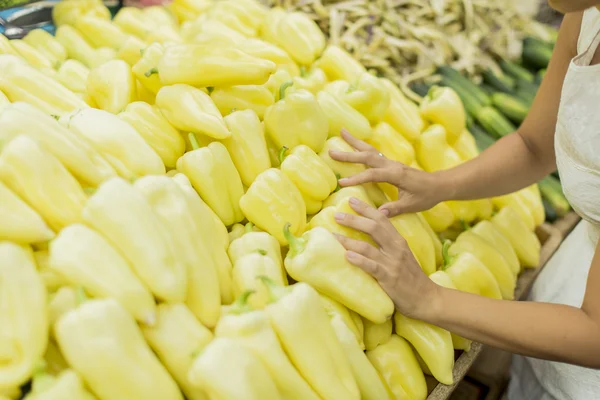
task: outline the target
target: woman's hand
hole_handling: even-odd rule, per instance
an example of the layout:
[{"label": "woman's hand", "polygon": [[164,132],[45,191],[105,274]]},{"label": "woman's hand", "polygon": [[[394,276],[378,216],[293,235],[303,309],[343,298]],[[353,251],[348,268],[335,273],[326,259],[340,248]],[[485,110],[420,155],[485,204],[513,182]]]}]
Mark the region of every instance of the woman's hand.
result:
[{"label": "woman's hand", "polygon": [[372,168],[351,177],[339,180],[340,187],[353,186],[370,182],[386,182],[398,187],[398,200],[382,205],[379,210],[389,217],[408,212],[417,212],[430,209],[438,203],[444,200],[441,195],[446,192],[441,188],[436,176],[433,174],[409,167],[401,163],[387,159],[374,147],[354,137],[344,129],[341,134],[342,138],[358,151],[354,152],[346,152],[330,151],[331,158],[338,161],[364,164]]},{"label": "woman's hand", "polygon": [[355,198],[351,198],[348,203],[359,215],[340,213],[335,214],[336,222],[340,224],[368,234],[379,247],[379,249],[363,241],[351,239],[337,234],[338,241],[348,250],[346,256],[348,261],[364,270],[375,278],[394,303],[397,309],[404,315],[414,318],[422,319],[425,312],[431,311],[431,301],[437,293],[437,285],[426,276],[403,238],[384,214],[376,209]]}]

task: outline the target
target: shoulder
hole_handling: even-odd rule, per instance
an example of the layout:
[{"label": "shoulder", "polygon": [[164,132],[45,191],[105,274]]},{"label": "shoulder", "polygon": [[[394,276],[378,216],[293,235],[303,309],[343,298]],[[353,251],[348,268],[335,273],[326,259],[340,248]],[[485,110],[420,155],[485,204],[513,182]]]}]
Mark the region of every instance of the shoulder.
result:
[{"label": "shoulder", "polygon": [[560,34],[563,36],[571,54],[574,58],[578,53],[578,44],[584,18],[584,11],[580,11],[566,14],[561,25]]}]

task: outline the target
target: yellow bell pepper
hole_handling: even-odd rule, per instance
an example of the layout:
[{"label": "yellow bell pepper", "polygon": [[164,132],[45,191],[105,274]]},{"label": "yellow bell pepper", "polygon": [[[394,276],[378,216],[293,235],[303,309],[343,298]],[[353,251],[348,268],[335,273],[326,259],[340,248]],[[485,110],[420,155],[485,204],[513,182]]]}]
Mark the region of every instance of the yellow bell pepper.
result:
[{"label": "yellow bell pepper", "polygon": [[329,44],[319,59],[314,63],[326,73],[327,77],[330,81],[343,80],[350,82],[355,81],[366,71],[363,65],[345,50],[335,45]]},{"label": "yellow bell pepper", "polygon": [[268,233],[257,231],[255,226],[251,223],[247,223],[246,227],[242,226],[242,231],[239,235],[239,237],[231,242],[227,251],[230,259],[233,264],[243,257],[250,254],[259,253],[270,258],[280,271],[280,276],[284,283],[287,284],[287,277],[283,265],[280,245],[276,238]]},{"label": "yellow bell pepper", "polygon": [[[361,349],[365,350],[365,344],[363,339],[364,333],[364,329],[359,329],[359,328],[364,328],[362,324],[362,320],[360,316],[340,303],[321,293],[319,293],[321,300],[321,302],[328,316],[332,319],[335,317],[339,317],[344,323],[350,329]],[[354,321],[360,321],[359,325]]]},{"label": "yellow bell pepper", "polygon": [[226,115],[236,110],[251,110],[255,112],[262,121],[266,109],[270,106],[274,104],[274,98],[272,94],[266,86],[256,85],[245,85],[243,86],[236,86],[217,88],[209,94],[222,115]]},{"label": "yellow bell pepper", "polygon": [[144,102],[132,102],[118,116],[137,130],[137,131],[144,140],[159,156],[167,168],[174,168],[178,159],[185,153],[185,142],[182,136],[176,129],[172,127],[161,113],[157,107],[148,104]]},{"label": "yellow bell pepper", "polygon": [[[280,96],[283,92],[284,96],[291,82],[293,86],[293,75],[286,69],[280,66],[269,78],[269,79],[265,85],[273,95],[275,101],[280,101]],[[287,84],[285,88],[282,93],[281,87],[285,84]]]},{"label": "yellow bell pepper", "polygon": [[495,299],[502,299],[502,294],[498,282],[490,270],[485,266],[481,260],[471,253],[466,251],[460,252],[456,249],[453,253],[454,255],[450,255],[449,250],[451,246],[450,242],[446,241],[443,248],[444,264],[442,268],[450,277],[455,286],[458,290]]},{"label": "yellow bell pepper", "polygon": [[[428,276],[433,282],[442,287],[455,290],[457,289],[452,280],[450,276],[445,272],[440,270]],[[471,341],[453,333],[451,333],[453,345],[454,349],[458,350],[462,350],[469,351],[471,347]]]},{"label": "yellow bell pepper", "polygon": [[20,56],[32,66],[41,71],[46,72],[55,68],[56,64],[54,64],[45,56],[38,50],[27,42],[19,39],[15,39],[11,40],[11,44]]},{"label": "yellow bell pepper", "polygon": [[190,180],[194,188],[219,217],[227,227],[244,219],[244,215],[239,205],[240,199],[244,194],[244,190],[241,179],[226,148],[222,143],[214,142],[203,148],[198,147],[195,139],[191,139],[193,144],[194,150],[183,155],[177,162],[177,170],[185,174]]},{"label": "yellow bell pepper", "polygon": [[56,26],[69,25],[73,25],[76,21],[78,19],[84,15],[88,15],[107,20],[110,20],[111,15],[109,10],[101,0],[68,0],[57,3],[52,9],[52,17],[53,21]]},{"label": "yellow bell pepper", "polygon": [[164,46],[159,43],[152,43],[152,44],[140,52],[141,58],[132,67],[132,72],[141,84],[152,93],[157,94],[163,85],[160,80],[157,74],[151,73],[153,69],[157,67],[159,61],[164,53]]},{"label": "yellow bell pepper", "polygon": [[73,59],[69,59],[62,63],[57,72],[56,79],[68,89],[76,93],[85,94],[87,90],[87,80],[90,70],[80,62]]},{"label": "yellow bell pepper", "polygon": [[317,24],[307,15],[301,12],[286,12],[280,8],[272,8],[264,18],[261,29],[261,35],[263,39],[275,44],[282,48],[300,65],[311,65],[322,53],[326,45],[326,40],[325,36]]},{"label": "yellow bell pepper", "polygon": [[180,23],[193,20],[197,18],[201,14],[208,10],[213,4],[213,0],[174,0],[169,6],[171,10],[175,15]]},{"label": "yellow bell pepper", "polygon": [[210,398],[260,400],[279,400],[281,397],[271,375],[262,361],[249,349],[235,339],[223,337],[219,337],[210,342],[194,361],[188,373],[188,381],[195,387],[200,388],[206,392]]},{"label": "yellow bell pepper", "polygon": [[439,124],[443,126],[447,133],[447,140],[450,145],[454,145],[466,127],[466,115],[464,107],[460,98],[454,90],[448,87],[433,86],[428,93],[423,99],[420,105],[420,112],[422,117],[429,122],[433,124]]},{"label": "yellow bell pepper", "polygon": [[518,257],[508,238],[496,228],[492,222],[488,221],[480,221],[470,229],[471,231],[484,239],[496,249],[503,256],[512,272],[514,277],[517,277],[520,271],[520,266]]},{"label": "yellow bell pepper", "polygon": [[35,211],[26,203],[0,181],[0,240],[7,240],[24,244],[48,241],[52,239],[55,235],[36,211]]},{"label": "yellow bell pepper", "polygon": [[[284,69],[294,76],[300,74],[300,70],[287,52],[274,44],[255,38],[242,39],[238,44],[237,47],[249,55],[262,59],[271,61],[276,64],[277,70]],[[313,76],[311,75],[310,83],[314,83],[309,87],[317,88],[321,82],[323,86],[327,80],[316,70],[317,74]],[[298,85],[302,86],[299,81]],[[308,87],[304,87],[309,91]]]},{"label": "yellow bell pepper", "polygon": [[[151,326],[156,320],[154,300],[150,292],[142,284],[134,274],[126,260],[111,246],[107,240],[91,229],[83,225],[75,224],[67,227],[60,232],[56,239],[50,243],[49,264],[50,269],[66,279],[73,286],[82,287],[93,296],[99,298],[115,298],[139,321]],[[102,274],[96,273],[101,270]]]},{"label": "yellow bell pepper", "polygon": [[390,339],[392,335],[393,327],[392,318],[380,324],[374,323],[367,319],[363,317],[364,333],[364,339],[365,349],[368,351],[374,350],[377,347],[386,343]]},{"label": "yellow bell pepper", "polygon": [[[235,223],[230,229],[228,235],[230,244],[232,243],[243,236],[245,232],[245,225],[244,225],[240,223]],[[279,245],[277,241],[277,245],[279,248]],[[253,224],[249,223],[250,224],[253,226]]]},{"label": "yellow bell pepper", "polygon": [[208,18],[212,18],[220,21],[248,36],[256,36],[263,19],[268,10],[265,6],[254,0],[226,0],[215,2],[214,6],[210,8],[206,14]]},{"label": "yellow bell pepper", "polygon": [[[83,289],[77,290],[70,286],[63,286],[49,297],[48,306],[48,316],[49,326],[53,327],[58,320],[65,314],[68,312],[76,309],[81,298],[85,295],[85,291]],[[55,334],[53,330],[50,333],[50,338],[54,339]]]},{"label": "yellow bell pepper", "polygon": [[56,31],[55,35],[57,40],[65,49],[69,58],[80,62],[90,69],[110,60],[104,53],[94,49],[83,37],[76,29],[69,25],[61,25]]},{"label": "yellow bell pepper", "polygon": [[341,188],[330,195],[323,203],[323,208],[331,207],[336,206],[345,200],[349,199],[350,197],[354,197],[360,200],[369,204],[373,204],[372,203],[365,190],[363,186],[352,186],[348,187]]},{"label": "yellow bell pepper", "polygon": [[436,267],[435,250],[434,245],[430,236],[417,214],[402,214],[389,219],[396,229],[405,240],[424,272],[428,275],[436,271]]},{"label": "yellow bell pepper", "polygon": [[53,293],[62,287],[69,285],[68,281],[65,278],[54,271],[49,267],[49,254],[47,250],[34,251],[34,256],[35,262],[37,266],[39,274],[43,281],[48,293]]},{"label": "yellow bell pepper", "polygon": [[[338,339],[341,344],[351,366],[352,372],[358,386],[361,395],[361,399],[370,400],[382,400],[389,399],[386,386],[378,372],[369,360],[360,345],[350,328],[344,322],[338,314],[331,317],[331,324]],[[390,334],[391,332],[391,319],[390,321]]]},{"label": "yellow bell pepper", "polygon": [[192,355],[203,350],[213,338],[213,334],[195,318],[194,314],[184,304],[160,304],[157,308],[157,322],[155,326],[149,327],[142,327],[142,332],[149,345],[178,384],[188,400],[207,400],[207,395],[203,390],[192,385],[186,377],[194,361]]},{"label": "yellow bell pepper", "polygon": [[386,158],[397,161],[409,166],[412,165],[415,160],[415,152],[412,145],[389,124],[385,122],[381,122],[374,127],[372,137],[367,139],[366,141],[380,151]]},{"label": "yellow bell pepper", "polygon": [[234,297],[238,297],[247,292],[254,292],[253,296],[248,300],[248,304],[255,309],[263,309],[269,300],[268,292],[264,284],[259,277],[263,276],[267,277],[279,285],[283,285],[287,284],[282,277],[282,269],[267,254],[265,250],[260,249],[256,251],[245,255],[239,258],[233,263],[232,277]]},{"label": "yellow bell pepper", "polygon": [[58,159],[38,145],[35,141],[25,136],[17,136],[4,146],[0,159],[0,179],[21,198],[37,211],[53,230],[57,231],[67,225],[80,221],[82,210],[87,198],[79,183],[67,170]]},{"label": "yellow bell pepper", "polygon": [[173,27],[177,27],[178,23],[177,18],[169,8],[159,5],[155,5],[142,8],[143,13],[144,17],[149,19],[149,20],[157,25],[165,25]]},{"label": "yellow bell pepper", "polygon": [[417,216],[421,222],[422,226],[428,234],[432,242],[435,256],[435,260],[436,266],[441,266],[443,261],[442,252],[442,243],[440,239],[431,227],[422,213],[416,213]]},{"label": "yellow bell pepper", "polygon": [[53,67],[57,67],[67,59],[67,52],[60,42],[53,36],[44,29],[34,29],[27,34],[22,40],[36,49],[49,61]]},{"label": "yellow bell pepper", "polygon": [[147,46],[142,40],[137,37],[133,36],[129,36],[121,46],[117,53],[117,58],[121,60],[126,62],[131,67],[135,65],[142,57],[143,52]]},{"label": "yellow bell pepper", "polygon": [[31,249],[11,242],[4,241],[0,243],[0,279],[3,285],[2,294],[0,298],[0,318],[3,322],[1,337],[3,362],[0,366],[0,391],[8,391],[25,383],[30,377],[37,362],[43,357],[48,340],[48,319],[46,303],[47,295],[44,285],[36,270]]},{"label": "yellow bell pepper", "polygon": [[383,118],[390,105],[391,99],[390,93],[384,82],[370,73],[365,72],[352,84],[345,81],[335,81],[325,87],[325,90],[343,99],[354,108],[366,117],[372,125],[379,123]]},{"label": "yellow bell pepper", "polygon": [[209,95],[200,90],[188,85],[178,84],[179,85],[167,86],[160,89],[156,97],[156,105],[171,124],[176,128],[182,131],[198,134],[204,134],[216,139],[224,139],[230,137],[230,133],[218,109]]},{"label": "yellow bell pepper", "polygon": [[265,84],[271,74],[275,72],[276,66],[273,62],[252,56],[232,47],[221,47],[208,45],[187,44],[166,47],[163,57],[159,61],[156,71],[159,75],[161,81],[163,85],[186,84],[200,87],[211,86],[258,85]]},{"label": "yellow bell pepper", "polygon": [[159,298],[168,302],[182,302],[186,299],[187,275],[186,266],[175,253],[176,247],[173,242],[178,240],[167,231],[159,218],[154,214],[153,209],[142,194],[121,178],[113,178],[104,183],[100,187],[88,201],[83,212],[83,218],[86,223],[108,239],[113,246],[127,259],[141,281]]},{"label": "yellow bell pepper", "polygon": [[394,318],[395,332],[412,344],[420,356],[424,361],[433,375],[439,382],[448,385],[453,384],[454,351],[451,334],[446,330],[419,320],[413,319],[396,312]]},{"label": "yellow bell pepper", "polygon": [[349,361],[329,322],[327,314],[321,304],[321,300],[316,290],[306,283],[298,283],[288,287],[279,287],[266,280],[272,294],[272,302],[265,308],[266,312],[282,346],[295,367],[322,399],[326,400],[341,399],[360,399],[360,393],[356,382],[353,376]]},{"label": "yellow bell pepper", "polygon": [[286,90],[292,83],[286,82],[280,87],[280,100],[265,111],[264,121],[266,133],[279,149],[286,147],[292,149],[301,144],[306,145],[316,152],[321,151],[328,136],[329,124],[327,115],[319,105],[313,94],[305,90],[293,90],[288,94]]},{"label": "yellow bell pepper", "polygon": [[225,45],[231,47],[235,47],[242,48],[238,45],[249,39],[247,36],[230,27],[221,21],[215,19],[203,18],[197,18],[196,20],[189,23],[182,24],[180,29],[181,35],[185,42],[208,45],[211,44]]},{"label": "yellow bell pepper", "polygon": [[323,228],[319,227],[312,229],[300,237],[294,236],[289,230],[289,225],[285,229],[286,238],[291,248],[284,261],[286,270],[290,276],[296,280],[308,283],[321,292],[339,302],[360,315],[376,323],[383,323],[393,315],[394,306],[391,300],[374,279],[362,270],[350,264],[345,257],[345,249],[330,232]]},{"label": "yellow bell pepper", "polygon": [[0,55],[0,89],[9,99],[12,102],[24,101],[34,106],[47,114],[60,116],[64,114],[80,108],[88,108],[87,104],[75,94],[50,77],[28,65],[21,59],[15,56],[7,55]]},{"label": "yellow bell pepper", "polygon": [[11,44],[11,42],[6,36],[2,35],[1,37],[0,35],[0,55],[6,54],[8,55],[19,56],[19,55],[16,50],[15,50]]},{"label": "yellow bell pepper", "polygon": [[3,92],[0,91],[0,113],[4,107],[10,104],[11,104],[10,101]]},{"label": "yellow bell pepper", "polygon": [[288,358],[275,333],[267,315],[264,311],[256,311],[248,304],[249,296],[254,296],[251,291],[247,291],[231,306],[224,308],[224,315],[220,320],[215,330],[215,336],[229,338],[241,344],[253,353],[265,365],[282,397],[289,400],[320,399],[317,395],[296,369]]},{"label": "yellow bell pepper", "polygon": [[62,126],[54,119],[29,104],[18,102],[5,107],[0,113],[0,125],[2,129],[0,136],[0,141],[7,142],[12,138],[19,135],[27,136],[37,142],[46,150],[51,153],[80,181],[90,185],[96,186],[117,174],[109,163],[84,140],[80,139],[77,135]]},{"label": "yellow bell pepper", "polygon": [[368,358],[379,373],[386,384],[389,394],[388,398],[395,399],[405,399],[424,400],[427,396],[427,384],[416,357],[409,343],[403,338],[397,335],[393,334],[387,342],[366,353]]},{"label": "yellow bell pepper", "polygon": [[144,102],[150,105],[154,105],[155,101],[156,95],[141,84],[139,80],[136,79],[136,100],[139,101]]},{"label": "yellow bell pepper", "polygon": [[49,340],[43,360],[45,364],[46,369],[50,374],[57,375],[61,372],[68,369],[69,367],[67,363],[54,340]]},{"label": "yellow bell pepper", "polygon": [[95,400],[95,397],[87,391],[81,378],[77,373],[70,369],[67,369],[54,376],[46,372],[37,372],[33,377],[31,390],[24,398],[24,400],[57,400],[61,399],[80,400]]},{"label": "yellow bell pepper", "polygon": [[291,223],[293,234],[300,234],[304,232],[306,225],[306,207],[300,192],[289,178],[278,169],[272,168],[260,173],[239,201],[241,209],[248,220],[277,239],[282,246],[289,244],[283,233],[283,229],[286,223]]},{"label": "yellow bell pepper", "polygon": [[514,193],[498,197],[492,199],[492,202],[497,209],[501,209],[504,207],[509,206],[515,211],[516,211],[519,217],[528,229],[529,231],[533,231],[536,225],[528,201],[522,196],[521,192],[516,192]]},{"label": "yellow bell pepper", "polygon": [[388,123],[398,132],[403,135],[405,139],[412,143],[417,139],[424,128],[425,124],[420,115],[418,106],[405,96],[395,83],[389,80],[381,78],[380,80],[387,89],[391,99],[389,107],[386,111],[383,120]]},{"label": "yellow bell pepper", "polygon": [[458,137],[456,141],[453,145],[453,147],[463,160],[464,161],[468,161],[477,157],[480,153],[473,136],[466,128]]},{"label": "yellow bell pepper", "polygon": [[87,90],[94,103],[101,109],[116,114],[123,111],[127,105],[136,100],[136,86],[134,77],[129,66],[125,61],[119,60],[112,60],[93,69],[89,74],[87,81]]},{"label": "yellow bell pepper", "polygon": [[267,146],[264,135],[264,129],[256,113],[251,110],[246,110],[242,111],[236,111],[228,115],[223,119],[232,136],[222,141],[227,149],[236,168],[240,175],[242,182],[246,187],[250,187],[258,175],[271,167]]},{"label": "yellow bell pepper", "polygon": [[354,136],[361,140],[365,140],[370,138],[372,134],[369,122],[363,115],[342,100],[327,92],[322,91],[317,94],[317,102],[328,118],[329,124],[329,137],[339,136],[344,128]]},{"label": "yellow bell pepper", "polygon": [[464,252],[470,253],[480,260],[485,267],[492,273],[498,284],[503,299],[512,300],[514,297],[514,292],[516,285],[516,279],[504,257],[487,241],[472,231],[468,230],[460,234],[456,240],[450,247],[448,251],[450,256],[457,256]]},{"label": "yellow bell pepper", "polygon": [[519,191],[518,193],[522,198],[529,208],[533,217],[534,223],[536,227],[543,224],[546,216],[539,188],[537,184],[532,185]]},{"label": "yellow bell pepper", "polygon": [[310,92],[316,96],[324,88],[327,83],[327,78],[324,72],[319,68],[314,67],[308,70],[303,65],[299,70],[299,76],[293,76],[292,80],[296,89],[302,89],[306,90]]},{"label": "yellow bell pepper", "polygon": [[541,245],[535,233],[531,232],[520,217],[518,213],[510,206],[505,206],[491,220],[494,225],[510,242],[516,253],[521,265],[526,268],[535,268],[539,266]]},{"label": "yellow bell pepper", "polygon": [[123,32],[117,25],[108,20],[88,15],[84,15],[76,20],[73,25],[85,38],[92,45],[97,48],[102,47],[106,47],[118,50],[126,40],[128,35]]},{"label": "yellow bell pepper", "polygon": [[[115,299],[104,299],[85,302],[77,308],[64,314],[54,326],[55,335],[65,358],[73,369],[79,373],[93,392],[103,399],[148,398],[155,398],[179,400],[183,399],[179,388],[145,342],[141,332],[135,321]],[[100,362],[106,363],[111,368],[97,368]]]},{"label": "yellow bell pepper", "polygon": [[132,35],[140,39],[144,39],[150,33],[153,22],[147,16],[142,9],[134,7],[121,7],[113,19],[113,23],[118,26],[121,30],[127,34]]},{"label": "yellow bell pepper", "polygon": [[335,189],[337,185],[337,180],[335,175],[326,163],[311,149],[307,146],[303,145],[299,145],[286,154],[288,149],[284,147],[281,152],[280,157],[281,161],[280,168],[283,173],[287,175],[300,191],[306,204],[306,209],[308,214],[315,214],[321,209],[322,203]]},{"label": "yellow bell pepper", "polygon": [[59,122],[83,139],[88,141],[96,151],[111,164],[120,176],[129,179],[151,174],[161,175],[165,173],[165,166],[156,152],[145,142],[140,134],[130,125],[115,115],[108,112],[96,109],[88,108],[62,117]]},{"label": "yellow bell pepper", "polygon": [[[185,194],[190,213],[199,233],[200,234],[190,236],[197,240],[196,245],[199,246],[198,242],[204,245],[204,262],[207,268],[211,265],[217,272],[221,302],[224,304],[230,304],[233,300],[233,291],[231,277],[232,264],[227,254],[227,249],[229,245],[227,230],[225,226],[219,218],[209,206],[200,198],[198,194],[193,188],[188,178],[184,174],[178,173],[172,179],[178,184]],[[202,306],[202,299],[204,295],[200,293],[188,294],[187,304],[197,315]],[[215,325],[206,318],[202,318],[203,323],[207,326],[212,327]],[[188,278],[202,283],[202,277],[198,276],[193,276]]]}]

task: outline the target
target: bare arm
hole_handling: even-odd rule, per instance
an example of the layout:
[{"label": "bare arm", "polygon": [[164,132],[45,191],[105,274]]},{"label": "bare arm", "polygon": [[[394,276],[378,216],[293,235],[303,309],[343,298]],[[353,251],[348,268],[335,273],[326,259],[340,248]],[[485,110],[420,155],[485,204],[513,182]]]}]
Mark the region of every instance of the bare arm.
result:
[{"label": "bare arm", "polygon": [[450,170],[441,171],[436,174],[437,180],[450,198],[443,200],[467,200],[491,197],[510,193],[530,185],[556,169],[554,150],[554,135],[563,82],[571,59],[576,55],[576,47],[583,13],[573,13],[566,16],[562,25],[559,36],[548,70],[528,116],[518,131],[501,139],[475,159]]}]

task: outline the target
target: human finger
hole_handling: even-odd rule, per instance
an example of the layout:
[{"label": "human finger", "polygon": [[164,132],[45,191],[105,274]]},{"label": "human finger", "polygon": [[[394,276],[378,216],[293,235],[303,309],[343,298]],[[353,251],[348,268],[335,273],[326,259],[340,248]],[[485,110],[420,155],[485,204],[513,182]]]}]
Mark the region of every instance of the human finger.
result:
[{"label": "human finger", "polygon": [[373,151],[377,151],[374,147],[359,139],[353,136],[346,128],[342,129],[340,134],[343,139],[354,148],[359,151],[366,151],[364,152]]},{"label": "human finger", "polygon": [[352,239],[348,237],[341,235],[335,234],[336,238],[342,245],[346,250],[354,252],[360,254],[365,257],[377,261],[381,256],[379,250],[370,244],[364,241],[360,240]]},{"label": "human finger", "polygon": [[[393,244],[399,234],[386,215],[377,209],[355,198],[351,198],[349,201],[350,207],[361,216],[373,222],[369,227],[370,231],[369,233],[372,238],[379,247],[383,248],[390,244]],[[362,224],[366,226],[366,222]]]},{"label": "human finger", "polygon": [[349,152],[338,151],[334,150],[330,150],[329,153],[330,157],[336,161],[353,163],[358,164],[363,164],[373,168],[382,167],[386,165],[388,161],[381,153],[368,151],[370,152],[363,151]]},{"label": "human finger", "polygon": [[382,168],[371,168],[352,176],[340,179],[339,183],[342,187],[359,185],[364,183],[377,182],[389,182],[391,175],[388,169]]},{"label": "human finger", "polygon": [[351,214],[343,213],[334,213],[334,220],[339,224],[359,231],[365,233],[369,235],[373,234],[377,228],[376,222],[368,218],[361,216]]},{"label": "human finger", "polygon": [[382,279],[381,273],[382,274],[380,265],[375,261],[360,254],[352,251],[346,251],[346,259],[352,264],[360,268],[367,273],[373,277],[378,281]]}]

